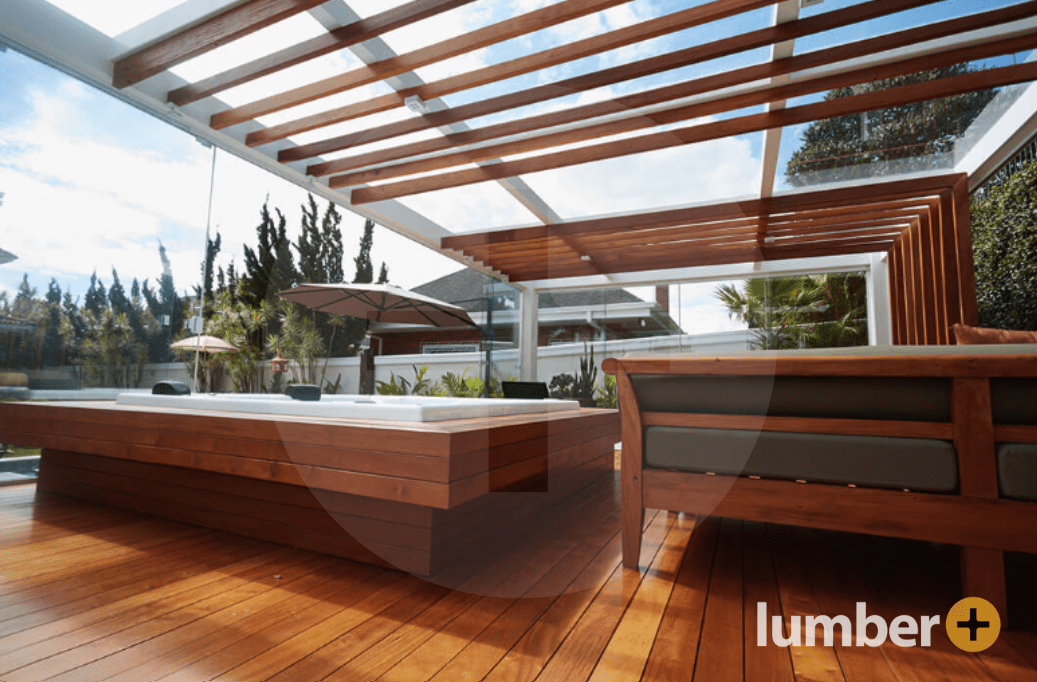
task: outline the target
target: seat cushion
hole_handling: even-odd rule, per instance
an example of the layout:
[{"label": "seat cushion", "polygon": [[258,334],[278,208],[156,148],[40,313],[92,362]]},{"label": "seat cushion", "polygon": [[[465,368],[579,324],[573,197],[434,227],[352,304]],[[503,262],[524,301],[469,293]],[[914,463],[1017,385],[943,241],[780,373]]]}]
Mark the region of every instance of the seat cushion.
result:
[{"label": "seat cushion", "polygon": [[998,477],[1002,496],[1011,498],[1037,501],[1037,444],[1019,443],[1002,443],[997,446]]},{"label": "seat cushion", "polygon": [[646,467],[734,475],[753,475],[770,478],[890,488],[901,488],[932,492],[953,492],[958,486],[956,454],[950,442],[927,439],[775,432],[745,430],[651,426],[645,430],[644,457]]},{"label": "seat cushion", "polygon": [[746,414],[779,416],[950,422],[949,382],[942,378],[896,377],[743,376],[674,375],[632,375],[631,379],[642,411],[724,414]]}]

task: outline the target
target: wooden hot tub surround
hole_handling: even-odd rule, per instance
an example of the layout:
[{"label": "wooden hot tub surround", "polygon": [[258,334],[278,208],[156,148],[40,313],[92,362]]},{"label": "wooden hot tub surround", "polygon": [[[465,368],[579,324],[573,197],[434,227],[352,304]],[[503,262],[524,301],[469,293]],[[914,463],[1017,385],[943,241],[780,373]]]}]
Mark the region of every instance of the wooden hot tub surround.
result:
[{"label": "wooden hot tub surround", "polygon": [[613,445],[620,439],[617,411],[596,409],[433,422],[381,422],[122,406],[111,403],[53,403],[7,403],[0,405],[0,433],[4,441],[43,448],[38,488],[46,491],[125,508],[375,564],[393,566],[422,575],[431,575],[495,535],[494,521],[538,509],[612,469]]}]

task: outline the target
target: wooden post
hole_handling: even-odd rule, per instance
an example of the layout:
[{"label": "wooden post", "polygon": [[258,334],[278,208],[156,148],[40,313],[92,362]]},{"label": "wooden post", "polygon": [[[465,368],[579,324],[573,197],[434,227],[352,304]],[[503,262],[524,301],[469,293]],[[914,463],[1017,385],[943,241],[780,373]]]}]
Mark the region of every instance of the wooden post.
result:
[{"label": "wooden post", "polygon": [[900,285],[897,270],[897,262],[898,246],[896,242],[887,253],[887,262],[889,285],[889,292],[891,316],[891,335],[893,344],[899,344],[901,341],[901,327],[899,298],[900,294]]},{"label": "wooden post", "polygon": [[[952,428],[955,449],[957,453],[961,495],[996,500],[999,495],[989,382],[988,378],[953,378],[951,388]],[[1007,596],[1005,582],[1003,554],[1001,550],[964,546],[961,550],[962,585],[964,596],[980,596],[995,606],[1007,623]]]},{"label": "wooden post", "polygon": [[971,231],[971,220],[966,176],[962,176],[955,183],[952,189],[956,247],[958,260],[961,314],[963,324],[975,326],[979,324]]},{"label": "wooden post", "polygon": [[940,251],[940,245],[938,240],[940,215],[937,202],[932,202],[926,212],[925,229],[923,234],[924,252],[926,259],[926,274],[927,282],[932,286],[931,315],[933,335],[932,343],[947,345],[948,341],[948,327],[944,304],[944,288],[942,282],[942,275]]},{"label": "wooden post", "polygon": [[934,267],[932,257],[930,233],[931,233],[931,219],[927,212],[920,216],[919,226],[914,238],[917,249],[918,274],[920,281],[921,305],[924,315],[923,319],[922,338],[924,344],[939,344],[938,326],[936,316],[936,307],[934,273]]},{"label": "wooden post", "polygon": [[640,413],[631,380],[626,371],[618,370],[616,375],[621,423],[622,452],[621,457],[621,515],[622,557],[623,565],[629,568],[637,568],[639,564],[644,518],[642,479],[643,457],[642,427]]},{"label": "wooden post", "polygon": [[[951,191],[946,191],[940,194],[939,211],[940,221],[939,238],[941,249],[941,269],[945,293],[946,323],[949,331],[950,326],[962,321],[962,311],[960,299],[960,292],[957,254],[956,250],[955,227],[953,197]],[[956,342],[949,334],[949,343]]]}]

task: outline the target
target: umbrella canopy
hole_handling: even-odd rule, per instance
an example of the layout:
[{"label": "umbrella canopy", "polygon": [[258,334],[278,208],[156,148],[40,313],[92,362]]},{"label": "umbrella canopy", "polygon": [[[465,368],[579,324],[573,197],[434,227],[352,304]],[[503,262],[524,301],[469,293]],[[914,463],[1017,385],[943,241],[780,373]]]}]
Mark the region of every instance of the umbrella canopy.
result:
[{"label": "umbrella canopy", "polygon": [[222,339],[207,335],[187,337],[186,338],[171,344],[171,348],[191,351],[198,350],[211,353],[234,352],[238,350],[234,345]]},{"label": "umbrella canopy", "polygon": [[374,322],[414,324],[441,327],[464,325],[477,326],[463,308],[394,286],[386,284],[301,284],[291,289],[279,292],[280,297],[322,312],[365,319]]}]

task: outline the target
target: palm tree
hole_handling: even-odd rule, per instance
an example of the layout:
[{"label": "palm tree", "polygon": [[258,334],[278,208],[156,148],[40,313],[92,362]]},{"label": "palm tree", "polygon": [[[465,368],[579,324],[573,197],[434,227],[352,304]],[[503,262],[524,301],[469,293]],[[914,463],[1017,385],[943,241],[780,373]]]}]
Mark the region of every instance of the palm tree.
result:
[{"label": "palm tree", "polygon": [[754,278],[746,280],[741,288],[727,283],[716,288],[715,295],[727,308],[730,316],[747,324],[754,337],[753,347],[759,349],[848,346],[865,344],[867,338],[865,288],[860,274],[845,274],[802,276],[770,279]]}]

